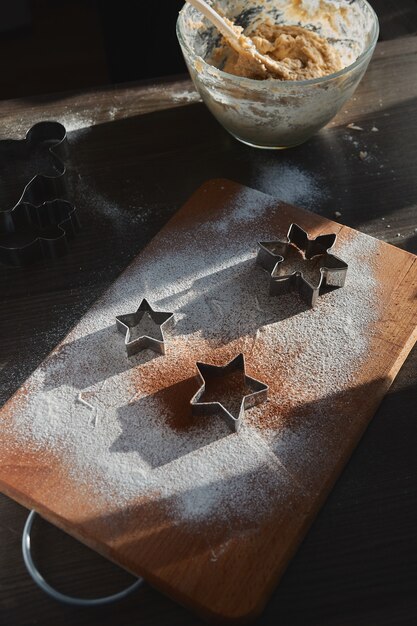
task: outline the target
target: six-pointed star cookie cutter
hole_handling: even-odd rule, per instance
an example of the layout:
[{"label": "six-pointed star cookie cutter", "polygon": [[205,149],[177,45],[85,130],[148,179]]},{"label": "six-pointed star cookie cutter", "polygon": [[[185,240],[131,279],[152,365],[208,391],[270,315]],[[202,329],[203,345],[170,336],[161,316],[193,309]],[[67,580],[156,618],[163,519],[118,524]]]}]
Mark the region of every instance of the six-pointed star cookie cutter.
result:
[{"label": "six-pointed star cookie cutter", "polygon": [[[289,229],[286,242],[279,241],[259,242],[259,249],[257,257],[257,263],[270,274],[270,281],[269,285],[270,295],[281,295],[296,289],[307,304],[314,308],[321,290],[325,287],[344,287],[348,266],[343,260],[332,254],[330,252],[337,238],[336,234],[327,234],[318,236],[311,240],[307,233],[299,225],[292,223]],[[310,283],[301,270],[287,271],[282,265],[292,249],[297,249],[307,262],[314,260],[319,263],[320,278],[316,285]]]},{"label": "six-pointed star cookie cutter", "polygon": [[[221,415],[234,432],[238,432],[241,427],[244,411],[266,400],[268,393],[269,386],[251,377],[246,374],[244,356],[241,352],[235,358],[225,365],[219,366],[199,362],[195,363],[199,372],[200,387],[190,401],[192,413],[197,416],[204,416],[216,414]],[[220,401],[214,401],[206,402],[202,401],[206,388],[206,383],[211,379],[225,377],[229,374],[237,371],[243,374],[245,384],[252,392],[242,397],[239,412],[237,416],[233,415]]]},{"label": "six-pointed star cookie cutter", "polygon": [[49,162],[48,174],[37,172],[25,186],[21,195],[13,207],[0,210],[0,261],[9,265],[22,266],[46,258],[56,258],[63,255],[68,249],[68,240],[78,232],[80,227],[75,207],[64,198],[66,194],[66,168],[63,161],[68,152],[66,128],[61,124],[53,121],[44,121],[36,124],[30,128],[23,140],[6,142],[10,148],[8,158],[12,152],[29,161],[36,150],[42,148],[47,151]]},{"label": "six-pointed star cookie cutter", "polygon": [[[125,336],[125,345],[127,354],[129,357],[144,349],[149,348],[161,354],[165,354],[165,339],[163,330],[174,325],[174,314],[170,312],[155,311],[146,299],[143,299],[135,313],[127,314],[116,317],[116,322],[117,330]],[[131,340],[131,330],[142,322],[144,316],[148,316],[159,328],[160,336],[156,337],[145,334],[139,336]]]}]

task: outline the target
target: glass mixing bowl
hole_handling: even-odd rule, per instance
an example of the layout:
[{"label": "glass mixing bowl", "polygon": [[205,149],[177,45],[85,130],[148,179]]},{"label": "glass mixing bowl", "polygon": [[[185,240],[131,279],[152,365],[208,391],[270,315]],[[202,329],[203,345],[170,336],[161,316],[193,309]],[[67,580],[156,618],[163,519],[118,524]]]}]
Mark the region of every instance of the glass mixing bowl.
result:
[{"label": "glass mixing bowl", "polygon": [[283,149],[303,143],[332,119],[354,92],[365,72],[374,50],[379,32],[377,16],[366,0],[267,0],[217,0],[216,6],[243,28],[254,27],[259,22],[266,20],[279,24],[295,24],[309,28],[331,41],[340,54],[345,65],[344,69],[321,78],[295,81],[283,81],[275,79],[257,80],[231,75],[206,62],[220,41],[220,35],[212,25],[196,10],[187,3],[181,11],[177,23],[177,36],[192,79],[205,104],[225,129],[242,142],[255,147],[271,149]]}]

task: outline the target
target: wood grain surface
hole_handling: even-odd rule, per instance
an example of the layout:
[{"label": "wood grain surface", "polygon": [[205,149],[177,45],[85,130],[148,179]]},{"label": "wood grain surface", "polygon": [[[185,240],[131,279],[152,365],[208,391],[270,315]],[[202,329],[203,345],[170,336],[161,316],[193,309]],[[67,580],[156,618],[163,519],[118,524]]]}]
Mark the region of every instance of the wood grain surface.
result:
[{"label": "wood grain surface", "polygon": [[[94,132],[71,131],[75,166],[114,205],[122,203],[117,219],[105,210],[109,205],[103,202],[101,210],[90,211],[80,188],[77,203],[83,211],[84,232],[74,244],[71,255],[52,268],[40,266],[24,272],[1,269],[1,292],[8,305],[1,308],[1,393],[4,400],[17,388],[135,254],[199,183],[210,176],[227,176],[279,196],[279,172],[286,163],[317,180],[325,193],[314,208],[327,217],[341,211],[343,222],[417,253],[415,199],[417,194],[415,81],[409,79],[417,72],[417,44],[413,37],[381,43],[357,94],[331,126],[303,146],[283,155],[262,154],[234,143],[211,118],[202,105],[186,103],[184,91],[192,91],[188,81],[91,91],[87,93],[0,103],[2,138],[21,136],[35,120],[78,116],[79,125],[97,124]],[[417,508],[415,475],[417,471],[415,416],[416,394],[416,354],[414,350],[282,581],[258,624],[325,625],[414,624],[417,618],[416,541]],[[117,606],[93,611],[64,608],[45,597],[28,578],[20,557],[20,537],[27,510],[2,497],[0,523],[0,624],[49,624],[197,624],[195,617],[148,587]],[[45,575],[63,591],[96,596],[122,587],[131,577],[40,520],[34,528],[36,555]],[[137,192],[124,195],[119,183],[124,172]],[[368,149],[376,158],[362,163],[356,149]],[[177,133],[167,145],[166,136],[174,122]],[[352,121],[365,131],[350,131],[345,126]],[[113,148],[121,167],[111,167]],[[155,179],[155,162],[164,175]],[[143,215],[141,222],[130,219],[134,215]],[[138,158],[140,169],[133,165]]]},{"label": "wood grain surface", "polygon": [[[133,573],[144,577],[153,585],[212,622],[245,622],[256,619],[417,338],[417,257],[344,226],[221,178],[204,184],[141,253],[73,331],[0,411],[0,490]],[[283,237],[292,223],[297,223],[313,237],[330,232],[338,233],[337,250],[350,251],[347,286],[322,298],[314,311],[303,306],[281,310],[276,298],[263,299],[262,271],[255,267],[252,248],[267,235]],[[269,404],[261,407],[241,435],[216,430],[204,436],[209,424],[195,438],[196,423],[188,417],[196,361],[223,364],[241,352],[248,354],[247,371],[269,385]],[[64,432],[57,427],[57,439],[40,438],[23,424],[39,420],[39,412],[54,411],[64,424],[70,415],[73,429],[78,427],[74,413],[78,389],[86,390],[107,408],[99,419],[123,424],[132,418],[138,425],[136,439],[117,447],[121,436],[116,428],[116,442],[98,426],[94,431],[94,440],[103,438],[109,466],[116,451],[134,450],[145,464],[126,466],[125,472],[146,471],[147,478],[127,500],[123,495],[128,485],[94,465],[94,448],[85,448],[80,467],[78,454],[58,443]],[[123,305],[131,310],[140,292],[153,302],[170,302],[175,311],[191,318],[202,296],[205,316],[175,333],[170,350],[164,357],[121,363],[116,343],[108,336],[110,311]],[[229,288],[234,307],[243,313],[236,332],[231,337],[223,317],[206,299],[223,298]],[[313,389],[307,390],[308,372],[285,382],[305,352],[312,355],[303,368],[324,367],[325,375],[315,372]],[[357,317],[342,340],[340,326],[334,343],[325,344],[342,314],[339,301]],[[229,465],[236,456],[256,455],[235,474]],[[176,491],[175,485],[196,467],[195,482]],[[289,332],[284,319],[295,316],[298,326],[281,344],[280,335]],[[160,446],[160,422],[166,445],[150,454],[139,441]],[[117,388],[106,393],[102,387],[106,377],[117,377]],[[149,420],[149,411],[162,393],[156,424]],[[226,499],[216,497],[214,508],[210,507],[214,483]],[[75,449],[88,434],[82,430],[74,438]],[[183,295],[186,291],[196,292],[187,309]],[[345,382],[335,380],[329,389],[328,379],[341,377],[351,371]],[[169,299],[159,276],[171,283]],[[230,514],[218,517],[217,510],[230,505]],[[231,506],[234,489],[244,494]],[[176,476],[172,490],[160,491],[169,482]],[[350,342],[366,345],[349,352]],[[132,400],[132,384],[137,389],[138,401]],[[209,513],[199,513],[202,498]],[[192,511],[190,519],[181,512],[185,506]],[[255,298],[263,313],[249,305]],[[242,258],[250,262],[242,276]],[[101,353],[103,341],[114,347]],[[149,405],[143,402],[147,395],[156,398]],[[348,353],[341,365],[339,350]],[[255,499],[243,495],[257,489]],[[76,379],[75,368],[81,368],[81,380]],[[222,456],[226,436],[228,457]],[[219,250],[225,257],[219,267]],[[178,436],[183,442],[178,452]]]}]

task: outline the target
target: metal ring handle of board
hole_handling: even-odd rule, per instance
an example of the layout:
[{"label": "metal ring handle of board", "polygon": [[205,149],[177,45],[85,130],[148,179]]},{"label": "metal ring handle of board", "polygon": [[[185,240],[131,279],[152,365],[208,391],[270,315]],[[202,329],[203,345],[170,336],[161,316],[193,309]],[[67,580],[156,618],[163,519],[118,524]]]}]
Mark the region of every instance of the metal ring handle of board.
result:
[{"label": "metal ring handle of board", "polygon": [[35,583],[47,594],[54,599],[62,603],[73,606],[82,607],[95,607],[109,604],[123,599],[138,589],[143,584],[144,579],[140,578],[127,588],[117,593],[99,598],[91,599],[86,599],[68,596],[54,589],[43,577],[37,568],[33,560],[31,552],[31,532],[34,520],[36,515],[36,511],[32,510],[27,519],[24,528],[22,538],[22,551],[24,562],[28,572]]}]

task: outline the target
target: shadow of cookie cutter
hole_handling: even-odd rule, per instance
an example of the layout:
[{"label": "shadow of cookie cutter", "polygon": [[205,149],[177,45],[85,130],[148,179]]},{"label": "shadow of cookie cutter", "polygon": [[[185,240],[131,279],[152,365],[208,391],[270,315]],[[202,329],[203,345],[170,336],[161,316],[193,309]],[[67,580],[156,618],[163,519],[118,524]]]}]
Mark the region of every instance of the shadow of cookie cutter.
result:
[{"label": "shadow of cookie cutter", "polygon": [[[125,342],[126,352],[128,357],[132,356],[140,351],[148,348],[160,354],[165,355],[165,342],[164,329],[174,326],[175,321],[173,312],[155,311],[146,299],[143,299],[136,312],[128,314],[122,315],[116,317],[116,326],[118,331],[125,336]],[[135,339],[131,339],[131,329],[139,325],[145,315],[148,315],[155,324],[159,327],[160,337],[156,337],[145,334],[139,336]]]},{"label": "shadow of cookie cutter", "polygon": [[22,553],[24,562],[27,570],[32,579],[39,588],[56,601],[67,605],[79,607],[94,607],[111,604],[121,600],[137,590],[144,582],[144,578],[138,578],[135,582],[125,589],[112,595],[89,599],[73,597],[62,593],[53,588],[44,578],[36,566],[33,559],[31,551],[31,531],[36,514],[36,510],[32,510],[27,518],[22,535]]},{"label": "shadow of cookie cutter", "polygon": [[[259,249],[257,257],[257,263],[270,274],[269,292],[273,296],[285,294],[297,290],[302,298],[309,306],[314,307],[323,287],[339,288],[344,286],[348,268],[348,264],[338,257],[330,253],[337,237],[334,233],[317,236],[314,240],[309,238],[307,233],[299,225],[292,223],[289,229],[286,242],[277,241],[259,242]],[[299,269],[289,273],[284,271],[282,266],[289,253],[290,248],[297,249],[303,256],[306,262],[322,257],[319,267],[320,273],[320,278],[316,286],[310,283]]]},{"label": "shadow of cookie cutter", "polygon": [[63,255],[68,249],[68,241],[79,231],[80,227],[75,207],[62,197],[66,195],[66,168],[62,159],[68,154],[67,135],[65,127],[58,122],[47,121],[38,123],[31,127],[23,140],[17,141],[29,155],[34,146],[45,144],[55,175],[36,173],[25,186],[21,195],[16,204],[11,208],[0,210],[0,261],[9,265],[22,266],[44,258],[54,259]]},{"label": "shadow of cookie cutter", "polygon": [[[220,366],[198,362],[196,364],[199,374],[199,378],[201,385],[190,401],[192,414],[196,416],[209,416],[215,414],[220,415],[230,427],[232,431],[237,432],[240,430],[245,410],[249,409],[267,400],[269,386],[256,379],[246,375],[244,354],[240,353],[227,364]],[[230,412],[221,402],[217,401],[203,402],[201,399],[206,389],[206,382],[211,379],[220,378],[226,376],[235,371],[243,374],[245,384],[252,392],[242,397],[239,412],[237,417]]]}]

